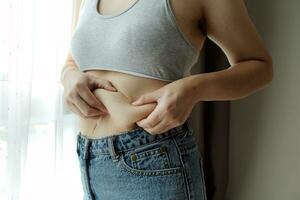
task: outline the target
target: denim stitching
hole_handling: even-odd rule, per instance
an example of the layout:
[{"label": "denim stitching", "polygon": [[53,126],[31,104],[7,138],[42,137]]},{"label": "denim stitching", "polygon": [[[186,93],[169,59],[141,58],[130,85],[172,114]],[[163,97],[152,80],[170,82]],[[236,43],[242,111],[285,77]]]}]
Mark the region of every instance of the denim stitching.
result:
[{"label": "denim stitching", "polygon": [[[139,146],[138,147],[139,148],[149,145],[154,143],[163,141],[170,138],[171,137],[179,136],[180,134],[184,134],[185,136],[186,132],[179,132],[173,135],[170,135],[163,138],[160,138],[156,140],[150,142]],[[114,152],[119,153],[125,153],[129,151],[131,151],[137,148],[137,147],[133,147],[131,148],[130,148],[123,150],[117,150]],[[97,150],[92,150],[94,149],[90,150],[95,154],[100,155],[110,155],[110,153],[101,152],[97,152]]]},{"label": "denim stitching", "polygon": [[188,198],[188,200],[192,200],[190,198],[190,190],[188,182],[187,177],[185,166],[183,161],[182,158],[181,152],[176,140],[176,138],[172,137],[172,139],[175,145],[176,149],[178,152],[180,156],[179,156],[182,167],[183,171],[182,169],[183,172],[185,185],[186,185],[186,189]]},{"label": "denim stitching", "polygon": [[156,170],[141,170],[133,168],[132,167],[127,165],[127,163],[125,163],[124,156],[121,156],[120,165],[121,169],[125,170],[125,171],[130,173],[134,175],[141,176],[143,175],[148,176],[152,176],[169,175],[177,175],[181,173],[182,171],[182,167],[178,167],[166,169]]}]

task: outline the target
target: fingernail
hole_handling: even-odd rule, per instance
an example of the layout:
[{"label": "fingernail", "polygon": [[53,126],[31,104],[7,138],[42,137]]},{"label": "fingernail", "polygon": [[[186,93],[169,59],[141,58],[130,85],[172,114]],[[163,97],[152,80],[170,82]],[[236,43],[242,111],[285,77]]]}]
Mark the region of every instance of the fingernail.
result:
[{"label": "fingernail", "polygon": [[139,101],[135,101],[130,104],[135,105],[138,103],[138,102]]},{"label": "fingernail", "polygon": [[108,111],[102,108],[101,111],[101,112],[105,113],[109,112]]}]

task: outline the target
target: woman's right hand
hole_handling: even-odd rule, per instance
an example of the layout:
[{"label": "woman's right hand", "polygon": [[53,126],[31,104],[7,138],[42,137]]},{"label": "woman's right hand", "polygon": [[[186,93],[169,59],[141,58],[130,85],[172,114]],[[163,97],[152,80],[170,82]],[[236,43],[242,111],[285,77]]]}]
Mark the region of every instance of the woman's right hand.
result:
[{"label": "woman's right hand", "polygon": [[95,89],[100,88],[108,90],[113,92],[117,91],[110,81],[104,79],[100,79],[88,74],[82,72],[77,70],[70,70],[65,73],[63,85],[64,87],[64,101],[66,105],[71,111],[85,119],[98,119],[102,115],[109,114],[103,103],[98,100],[95,96],[92,91]]}]

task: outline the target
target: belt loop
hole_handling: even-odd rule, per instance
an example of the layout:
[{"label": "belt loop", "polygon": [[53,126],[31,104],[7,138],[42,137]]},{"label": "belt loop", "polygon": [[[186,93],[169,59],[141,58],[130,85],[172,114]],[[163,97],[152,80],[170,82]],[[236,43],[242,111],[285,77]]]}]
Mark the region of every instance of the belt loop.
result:
[{"label": "belt loop", "polygon": [[186,122],[186,125],[188,130],[188,134],[191,135],[193,135],[193,129],[190,123],[189,118],[188,119]]},{"label": "belt loop", "polygon": [[87,159],[88,158],[88,154],[89,150],[90,140],[88,138],[84,138],[84,143],[83,147],[84,145],[83,150],[83,159]]},{"label": "belt loop", "polygon": [[76,138],[76,150],[78,157],[79,155],[80,151],[79,153],[80,149],[80,147],[79,136],[80,138],[79,133]]},{"label": "belt loop", "polygon": [[114,144],[114,140],[116,136],[114,135],[110,137],[108,137],[108,146],[110,154],[112,158],[113,162],[117,162],[119,157],[120,156],[116,154]]},{"label": "belt loop", "polygon": [[188,122],[186,120],[183,125],[183,129],[187,129],[188,130],[189,129]]}]

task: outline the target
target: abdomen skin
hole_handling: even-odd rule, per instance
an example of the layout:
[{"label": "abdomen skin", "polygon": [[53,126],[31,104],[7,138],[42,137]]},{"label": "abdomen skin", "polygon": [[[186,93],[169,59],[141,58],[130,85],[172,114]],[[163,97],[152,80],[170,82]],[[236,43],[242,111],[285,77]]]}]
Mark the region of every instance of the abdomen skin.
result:
[{"label": "abdomen skin", "polygon": [[94,95],[104,104],[109,114],[99,117],[99,119],[84,119],[79,117],[80,126],[79,127],[82,134],[90,138],[100,138],[112,135],[116,135],[139,127],[134,123],[146,117],[155,109],[157,103],[155,102],[139,106],[130,105],[130,104],[144,94],[149,93],[169,83],[164,81],[148,78],[136,76],[119,72],[103,70],[93,70],[85,72],[94,76],[100,79],[104,79],[109,80],[118,91],[114,92],[100,88],[93,91]]}]

